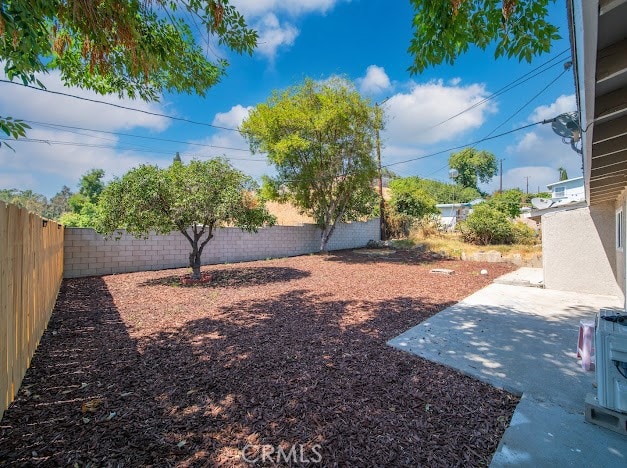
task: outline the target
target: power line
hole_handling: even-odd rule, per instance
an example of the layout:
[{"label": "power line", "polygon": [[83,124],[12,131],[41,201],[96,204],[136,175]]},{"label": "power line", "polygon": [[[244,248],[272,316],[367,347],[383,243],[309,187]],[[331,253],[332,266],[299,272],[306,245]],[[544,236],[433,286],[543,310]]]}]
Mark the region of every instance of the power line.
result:
[{"label": "power line", "polygon": [[443,150],[418,157],[392,163],[381,166],[384,167],[388,167],[424,159],[435,156],[455,150],[464,148],[469,146],[473,146],[483,142],[501,137],[534,126],[541,124],[548,123],[552,121],[552,119],[549,119],[525,125],[506,132],[495,135],[489,137],[485,137],[479,140],[461,145],[449,148]]},{"label": "power line", "polygon": [[[569,47],[549,60],[523,75],[519,77],[490,95],[480,101],[449,117],[444,120],[424,129],[425,130],[429,130],[437,127],[471,110],[493,99],[543,73],[560,64],[556,63],[535,74],[533,73],[557,59],[571,49]],[[532,76],[527,76],[531,74],[533,74]]]},{"label": "power line", "polygon": [[251,153],[249,149],[230,147],[198,143],[172,139],[149,136],[102,130],[99,130],[74,126],[57,124],[46,122],[41,122],[24,119],[20,119],[25,122],[57,129],[71,129],[92,132],[109,134],[128,137],[135,138],[174,143],[183,144],[194,146],[207,147],[218,149],[247,152]]},{"label": "power line", "polygon": [[486,135],[486,137],[490,136],[497,130],[507,123],[544,92],[567,72],[570,68],[565,67],[564,70],[536,94],[526,102],[520,107],[511,115],[505,120]]},{"label": "power line", "polygon": [[[38,143],[52,145],[81,147],[114,149],[123,150],[130,150],[138,152],[145,152],[155,154],[161,154],[172,155],[172,152],[161,151],[148,148],[149,149],[139,149],[132,147],[127,147],[121,146],[113,147],[110,145],[91,143],[74,142],[58,140],[52,140],[29,138],[20,138],[16,140],[9,138],[0,138],[0,141],[10,141],[13,143]],[[222,155],[205,155],[199,154],[194,156],[203,158],[222,157],[229,160],[236,160],[258,162],[266,162],[260,159],[230,157]]]},{"label": "power line", "polygon": [[239,129],[215,125],[205,122],[196,121],[180,117],[130,107],[122,105],[90,98],[78,96],[63,92],[50,90],[29,85],[26,85],[8,80],[4,79],[0,79],[0,83],[5,83],[27,88],[42,92],[69,97],[80,100],[95,103],[102,104],[118,108],[169,119],[213,128],[241,133]]}]

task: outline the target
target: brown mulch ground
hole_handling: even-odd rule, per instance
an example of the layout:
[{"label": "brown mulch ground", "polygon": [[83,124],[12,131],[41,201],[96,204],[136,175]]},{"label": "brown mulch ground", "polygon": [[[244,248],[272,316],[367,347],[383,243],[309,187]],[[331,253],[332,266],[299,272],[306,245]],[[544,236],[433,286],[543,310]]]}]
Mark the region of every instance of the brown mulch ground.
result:
[{"label": "brown mulch ground", "polygon": [[[370,257],[347,251],[324,256],[318,255],[202,268],[214,275],[210,284],[187,287],[178,282],[185,269],[65,280],[52,317],[18,395],[0,423],[0,464],[16,465],[135,466],[243,466],[242,448],[250,460],[257,457],[265,444],[275,463],[286,464],[276,447],[280,445],[291,462],[319,461],[325,466],[454,466],[487,465],[519,399],[444,367],[386,346],[386,341],[491,282],[494,277],[513,269],[508,265],[439,260],[414,252],[399,252],[387,257]],[[430,275],[430,268],[454,268],[454,276]],[[483,267],[489,270],[488,277],[478,274]]]}]

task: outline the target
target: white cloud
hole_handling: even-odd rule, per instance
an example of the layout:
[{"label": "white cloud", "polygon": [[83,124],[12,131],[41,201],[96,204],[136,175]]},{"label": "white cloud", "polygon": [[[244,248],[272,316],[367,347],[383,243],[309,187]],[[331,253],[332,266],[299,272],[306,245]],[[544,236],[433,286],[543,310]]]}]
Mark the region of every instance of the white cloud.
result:
[{"label": "white cloud", "polygon": [[[552,131],[550,123],[533,127],[533,129],[522,134],[516,138],[515,143],[506,148],[506,157],[512,166],[550,168],[553,176],[541,178],[542,191],[546,183],[555,182],[559,176],[557,170],[560,166],[566,169],[570,177],[576,177],[581,175],[581,156],[572,149],[569,144],[563,143],[561,138]],[[538,107],[528,116],[528,121],[533,122],[552,118],[564,112],[572,111],[575,107],[575,95],[562,95],[552,103]],[[538,184],[534,183],[537,189]]]},{"label": "white cloud", "polygon": [[297,16],[313,12],[321,13],[325,13],[334,7],[338,0],[232,0],[230,3],[234,5],[246,18],[258,17],[270,12],[279,12],[286,13],[293,16]]},{"label": "white cloud", "polygon": [[239,104],[237,104],[228,111],[223,113],[217,113],[214,118],[212,122],[213,125],[230,128],[237,128],[242,124],[243,120],[247,118],[249,113],[253,108],[252,106],[245,107]]},{"label": "white cloud", "polygon": [[553,118],[563,113],[568,112],[576,111],[577,108],[576,103],[575,94],[569,95],[562,95],[549,105],[538,106],[529,117],[529,121],[535,122],[536,121],[544,120]]},{"label": "white cloud", "polygon": [[362,78],[357,78],[357,84],[361,92],[365,94],[376,94],[389,89],[392,87],[390,80],[383,67],[380,67],[376,65],[371,65],[367,68],[366,75]]},{"label": "white cloud", "polygon": [[[491,101],[479,104],[488,94],[483,84],[472,84],[464,86],[454,86],[446,85],[441,81],[434,81],[422,84],[414,84],[408,93],[399,93],[391,97],[384,107],[386,111],[387,123],[384,132],[391,144],[398,145],[407,145],[412,144],[421,145],[453,140],[468,131],[479,128],[485,122],[487,115],[496,112],[496,104]],[[474,105],[476,107],[440,125],[435,125]]]},{"label": "white cloud", "polygon": [[[166,129],[170,122],[166,118],[113,107],[9,84],[5,84],[0,97],[1,114],[29,121],[32,129],[27,131],[27,138],[61,142],[66,144],[51,144],[23,141],[11,141],[14,152],[3,146],[0,150],[0,165],[3,169],[3,176],[0,180],[0,187],[14,187],[20,189],[31,189],[49,196],[57,192],[64,184],[74,189],[81,175],[91,168],[103,168],[108,178],[114,175],[121,175],[128,169],[141,163],[171,160],[172,157],[120,147],[117,136],[106,134],[94,134],[80,130],[50,128],[32,122],[41,122],[110,131],[125,131],[136,129],[158,133]],[[47,89],[96,100],[108,102],[156,113],[167,113],[163,104],[121,99],[115,96],[103,96],[82,89],[64,87],[57,71],[37,77],[45,84]]]},{"label": "white cloud", "polygon": [[[182,158],[186,163],[193,158],[202,159],[221,156],[226,157],[233,166],[256,179],[265,174],[269,175],[274,174],[274,169],[267,162],[264,154],[251,154],[248,150],[248,144],[238,131],[220,130],[209,137],[192,142],[214,146],[217,148],[200,148],[191,144],[182,154]],[[213,120],[213,125],[237,129],[253,107],[247,107],[237,104],[228,111],[216,114]]]},{"label": "white cloud", "polygon": [[[43,122],[62,123],[67,125],[96,128],[106,130],[113,130],[141,128],[157,131],[165,130],[169,124],[169,120],[161,117],[100,104],[65,96],[58,95],[14,85],[3,84],[3,91],[0,95],[0,106],[6,114],[19,118]],[[65,87],[62,83],[59,72],[54,71],[49,74],[38,76],[48,90],[61,92],[89,99],[97,100],[155,113],[165,113],[163,104],[146,102],[137,100],[123,99],[111,95],[105,96],[75,87],[71,88]]]},{"label": "white cloud", "polygon": [[284,48],[293,45],[295,40],[299,33],[298,29],[290,23],[285,22],[281,24],[277,16],[272,13],[268,13],[253,25],[259,34],[257,45],[257,52],[265,56],[272,62],[274,59],[279,48]]}]

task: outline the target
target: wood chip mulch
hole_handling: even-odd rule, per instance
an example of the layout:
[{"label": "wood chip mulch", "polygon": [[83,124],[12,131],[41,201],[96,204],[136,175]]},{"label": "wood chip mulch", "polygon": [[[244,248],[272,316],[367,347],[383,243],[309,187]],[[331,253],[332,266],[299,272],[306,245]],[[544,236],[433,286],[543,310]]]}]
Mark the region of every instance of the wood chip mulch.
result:
[{"label": "wood chip mulch", "polygon": [[[443,260],[411,251],[399,251],[383,257],[344,252],[202,268],[213,275],[210,283],[192,286],[181,285],[180,278],[187,270],[170,270],[65,280],[52,317],[18,395],[0,422],[0,465],[85,466],[253,466],[291,465],[352,466],[487,466],[519,399],[447,368],[386,346],[385,342],[491,282],[497,276],[513,269],[510,265]],[[454,269],[453,275],[430,275],[431,268]]]}]

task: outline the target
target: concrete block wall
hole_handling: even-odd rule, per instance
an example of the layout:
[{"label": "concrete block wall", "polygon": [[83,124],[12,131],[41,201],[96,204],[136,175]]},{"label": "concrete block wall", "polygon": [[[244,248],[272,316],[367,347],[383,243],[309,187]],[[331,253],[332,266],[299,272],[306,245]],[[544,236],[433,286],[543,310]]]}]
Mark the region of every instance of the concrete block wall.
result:
[{"label": "concrete block wall", "polygon": [[[148,239],[137,239],[125,232],[119,240],[105,238],[89,228],[65,228],[64,277],[68,278],[150,270],[186,267],[191,249],[188,240],[179,232],[173,232],[167,235],[151,234]],[[222,228],[215,231],[214,236],[205,247],[202,256],[202,265],[230,262],[238,262],[299,255],[319,251],[320,231],[316,226],[307,224],[300,226],[275,226],[261,229],[256,233],[246,233],[237,228]],[[338,225],[328,245],[329,250],[335,250],[364,247],[370,239],[380,240],[379,221],[377,217],[366,222],[356,222]]]}]

